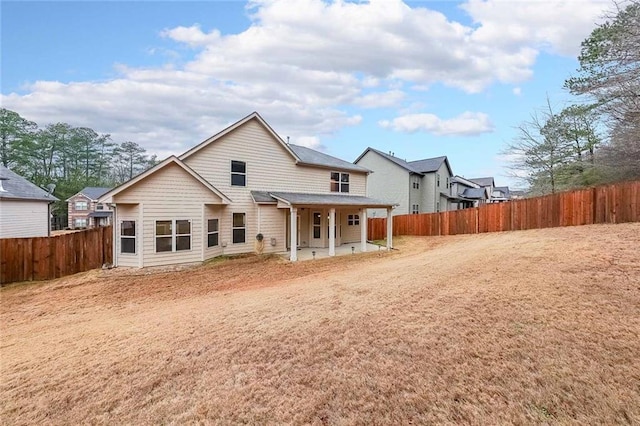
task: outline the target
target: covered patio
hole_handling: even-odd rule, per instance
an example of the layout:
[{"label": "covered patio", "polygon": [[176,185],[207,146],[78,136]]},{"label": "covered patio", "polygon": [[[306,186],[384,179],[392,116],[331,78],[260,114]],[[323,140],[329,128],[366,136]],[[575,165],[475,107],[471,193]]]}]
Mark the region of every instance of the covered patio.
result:
[{"label": "covered patio", "polygon": [[[344,251],[348,254],[354,252],[365,252],[371,249],[378,250],[378,246],[374,246],[367,243],[367,208],[385,208],[389,218],[395,205],[368,197],[344,194],[318,194],[259,191],[252,191],[252,197],[257,204],[275,204],[278,209],[287,210],[286,221],[287,246],[290,260],[297,261],[300,255],[304,254],[307,258],[313,258],[314,251],[317,258],[325,253],[327,257],[335,256],[338,250]],[[349,241],[343,241],[340,236],[336,218],[336,212],[343,212],[347,210],[353,211],[353,220],[358,222],[360,236],[357,242]],[[387,220],[387,250],[392,249],[392,220]],[[300,226],[301,214],[304,211],[311,214],[301,230]],[[303,238],[306,234],[311,238]],[[359,230],[354,225],[354,231]],[[290,250],[295,247],[300,250]],[[326,227],[326,236],[323,231]],[[303,239],[305,244],[300,244]]]},{"label": "covered patio", "polygon": [[[363,253],[361,243],[355,244],[344,244],[335,248],[334,255],[330,256],[328,248],[298,248],[296,255],[298,261],[313,260],[327,258],[335,256],[342,256],[353,255]],[[388,252],[388,247],[369,243],[367,243],[365,252]],[[278,254],[290,260],[291,254],[290,250]]]}]

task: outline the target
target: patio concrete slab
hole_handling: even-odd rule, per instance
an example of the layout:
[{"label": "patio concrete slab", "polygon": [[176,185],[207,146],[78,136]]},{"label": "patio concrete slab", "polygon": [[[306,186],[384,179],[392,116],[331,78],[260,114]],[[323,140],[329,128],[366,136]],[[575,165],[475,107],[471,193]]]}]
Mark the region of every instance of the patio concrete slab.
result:
[{"label": "patio concrete slab", "polygon": [[[302,261],[326,258],[330,257],[328,248],[299,248],[297,252],[297,260]],[[344,244],[335,248],[335,256],[341,256],[350,255],[362,252],[360,242],[350,244]],[[372,252],[385,251],[387,250],[386,246],[380,246],[368,243],[367,246],[367,252]],[[288,259],[290,258],[290,251],[278,253],[278,254]]]}]

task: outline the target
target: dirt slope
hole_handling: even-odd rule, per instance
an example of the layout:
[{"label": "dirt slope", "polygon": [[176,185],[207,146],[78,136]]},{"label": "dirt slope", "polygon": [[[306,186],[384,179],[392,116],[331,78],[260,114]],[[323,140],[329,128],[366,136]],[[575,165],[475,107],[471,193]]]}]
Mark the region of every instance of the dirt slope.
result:
[{"label": "dirt slope", "polygon": [[176,272],[122,271],[94,271],[50,282],[10,286],[0,290],[1,424],[139,423],[177,423],[210,422],[346,424],[447,422],[475,424],[561,422],[639,424],[640,416],[640,224],[606,225],[465,236],[399,239],[397,252],[385,255],[371,254],[291,264],[283,260],[250,258],[222,262]]}]

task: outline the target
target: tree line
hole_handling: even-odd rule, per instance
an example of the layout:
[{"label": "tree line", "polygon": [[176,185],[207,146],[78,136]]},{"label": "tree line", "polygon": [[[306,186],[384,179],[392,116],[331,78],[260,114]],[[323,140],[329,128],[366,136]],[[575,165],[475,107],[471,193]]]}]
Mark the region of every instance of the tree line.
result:
[{"label": "tree line", "polygon": [[574,97],[575,103],[555,112],[550,99],[544,108],[533,113],[530,119],[517,126],[517,135],[507,146],[504,152],[511,158],[514,176],[521,178],[528,184],[530,193],[536,195],[606,183],[640,178],[640,0],[628,0],[616,5],[616,12],[607,18],[605,23],[595,28],[586,40],[582,42],[577,73],[566,79],[564,86]]},{"label": "tree line", "polygon": [[157,163],[156,156],[147,154],[145,149],[136,143],[129,141],[118,143],[113,142],[109,134],[99,134],[91,128],[81,127],[74,127],[66,123],[56,123],[40,127],[35,123],[24,118],[14,111],[3,108],[0,111],[0,163],[37,185],[44,188],[51,184],[55,185],[54,195],[62,201],[56,205],[55,214],[62,216],[66,215],[66,199],[88,186],[113,187],[128,180]]}]

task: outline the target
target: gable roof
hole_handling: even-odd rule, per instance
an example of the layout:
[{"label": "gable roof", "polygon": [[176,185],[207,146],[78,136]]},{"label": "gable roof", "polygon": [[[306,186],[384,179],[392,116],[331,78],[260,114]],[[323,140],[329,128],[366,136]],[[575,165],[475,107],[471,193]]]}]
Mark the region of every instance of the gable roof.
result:
[{"label": "gable roof", "polygon": [[408,171],[412,173],[421,174],[421,172],[414,168],[407,162],[401,159],[373,148],[369,147],[353,162],[356,164],[362,159],[367,152],[371,151],[376,153],[386,159],[392,162]]},{"label": "gable roof", "polygon": [[196,180],[202,184],[208,189],[220,197],[225,205],[233,202],[228,197],[221,192],[175,156],[170,156],[155,166],[140,174],[126,182],[102,195],[99,199],[104,201],[105,199],[110,198],[127,189],[149,176],[157,172],[170,164],[176,164],[184,170]]},{"label": "gable roof", "polygon": [[37,201],[45,201],[50,202],[59,201],[59,199],[21,176],[0,164],[0,175],[1,185],[4,190],[0,190],[0,199],[32,200]]},{"label": "gable roof", "polygon": [[371,171],[370,170],[358,165],[306,147],[292,144],[288,144],[289,148],[294,152],[299,159],[298,165],[310,165],[334,169],[348,170],[367,173]]},{"label": "gable roof", "polygon": [[441,156],[439,157],[431,158],[420,160],[413,161],[409,162],[412,167],[422,173],[427,173],[436,172],[440,168],[443,163],[445,163],[451,176],[453,174],[450,166],[446,156]]},{"label": "gable roof", "polygon": [[386,159],[398,165],[411,173],[422,175],[426,173],[432,173],[437,171],[444,161],[450,174],[453,175],[450,165],[446,156],[443,156],[412,161],[408,162],[406,161],[373,148],[369,147],[353,162],[357,164],[368,151],[372,151]]},{"label": "gable roof", "polygon": [[485,186],[495,186],[494,179],[493,177],[482,177],[478,178],[473,178],[467,179],[474,182],[484,187]]},{"label": "gable roof", "polygon": [[477,183],[463,177],[457,175],[451,178],[452,182],[461,184],[470,187],[476,188],[482,186]]},{"label": "gable roof", "polygon": [[80,191],[67,199],[66,201],[68,201],[72,198],[80,194],[94,201],[98,200],[101,196],[113,188],[110,187],[86,187]]},{"label": "gable roof", "polygon": [[254,111],[254,112],[236,122],[187,151],[179,156],[178,159],[182,161],[206,147],[212,143],[235,130],[251,120],[255,120],[266,129],[268,133],[293,157],[296,162],[300,160],[294,152],[289,147],[258,113]]},{"label": "gable roof", "polygon": [[343,160],[306,147],[295,145],[287,144],[256,111],[247,116],[207,139],[179,156],[178,158],[182,161],[206,147],[212,143],[252,120],[257,121],[292,157],[296,164],[355,171],[366,172],[370,172],[370,170]]}]

